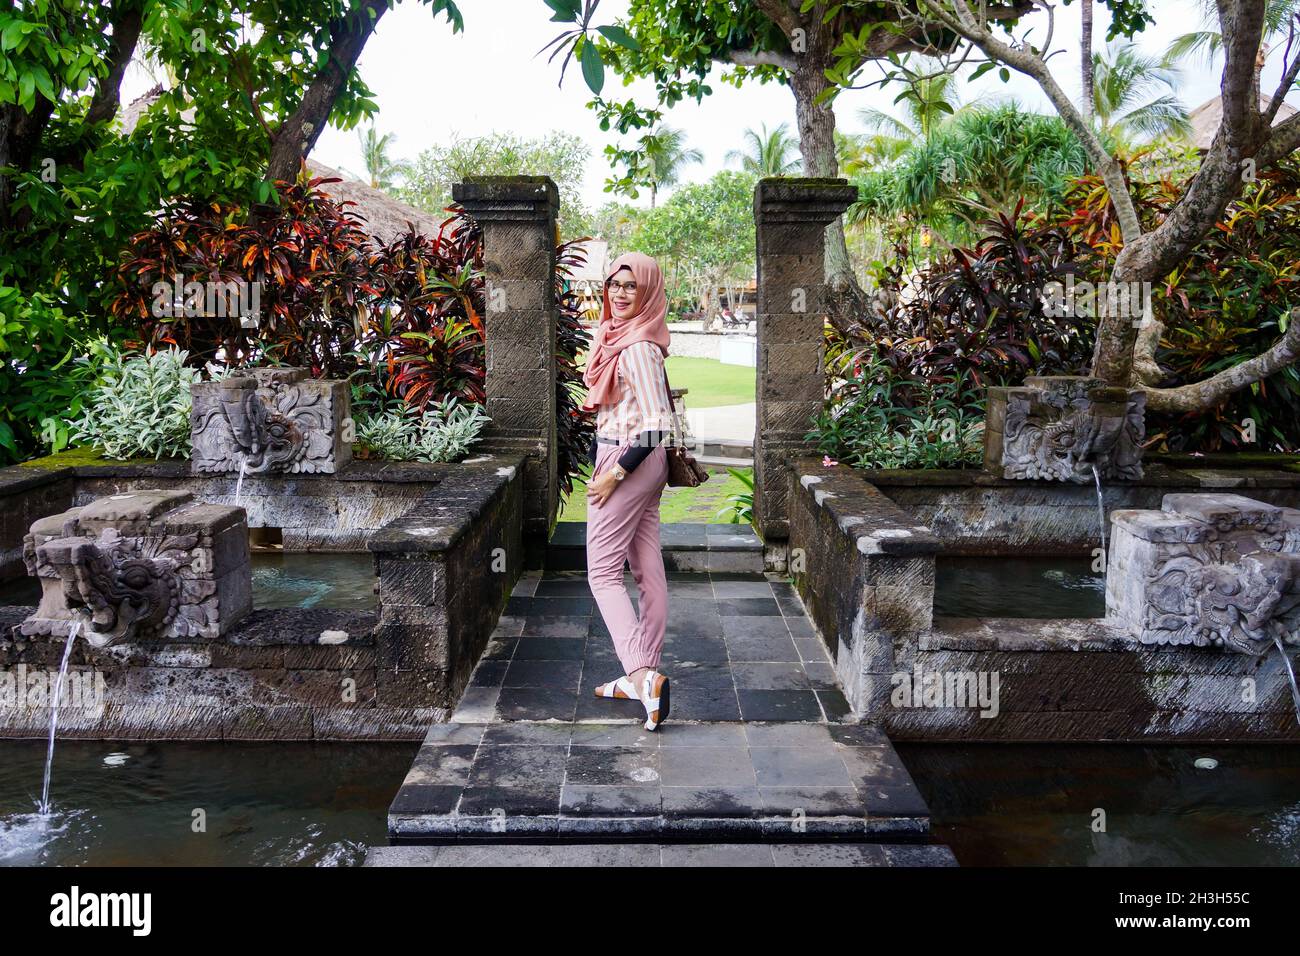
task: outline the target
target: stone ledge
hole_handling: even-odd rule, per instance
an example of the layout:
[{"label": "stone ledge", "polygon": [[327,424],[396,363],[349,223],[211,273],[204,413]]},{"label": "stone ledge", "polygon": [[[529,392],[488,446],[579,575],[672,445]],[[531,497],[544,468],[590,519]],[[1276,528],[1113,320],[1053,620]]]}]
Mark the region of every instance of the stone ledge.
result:
[{"label": "stone ledge", "polygon": [[524,464],[522,456],[481,455],[459,463],[440,466],[444,470],[438,487],[428,492],[404,515],[377,530],[367,542],[367,549],[375,553],[414,553],[447,551],[466,534],[475,521],[518,475]]},{"label": "stone ledge", "polygon": [[632,866],[665,867],[675,866],[820,867],[957,866],[951,851],[947,846],[919,844],[882,844],[837,842],[804,844],[710,843],[706,844],[624,843],[600,843],[559,845],[498,843],[489,845],[372,847],[363,865],[367,867]]},{"label": "stone ledge", "polygon": [[825,509],[844,533],[854,539],[857,550],[864,554],[884,554],[900,556],[917,556],[937,553],[943,546],[930,529],[920,524],[853,469],[843,465],[825,466],[817,458],[799,458],[792,463],[798,483],[811,497],[816,507]]},{"label": "stone ledge", "polygon": [[[29,463],[0,469],[0,495],[24,491],[65,478],[192,478],[196,481],[234,480],[235,476],[222,474],[191,475],[189,459],[162,459],[155,461],[116,461],[100,458],[88,459],[82,450],[59,453],[39,460],[40,466]],[[404,483],[427,483],[440,481],[451,470],[464,463],[407,462],[366,459],[354,459],[332,474],[249,475],[245,479],[245,485],[251,487],[254,482],[285,481],[326,483],[330,481]]]},{"label": "stone ledge", "polygon": [[[1300,473],[1282,468],[1175,468],[1156,459],[1146,462],[1144,477],[1135,481],[1108,482],[1106,487],[1173,487],[1190,488],[1257,487],[1300,487]],[[1063,488],[1061,482],[1005,479],[991,475],[981,469],[849,469],[866,481],[879,487],[994,488]]]},{"label": "stone ledge", "polygon": [[959,651],[1003,650],[1024,651],[1132,651],[1142,649],[1141,645],[1105,624],[1104,619],[962,618],[948,617],[935,617],[932,632],[919,638],[918,651],[954,650]]},{"label": "stone ledge", "polygon": [[0,468],[0,496],[19,494],[77,476],[75,470],[69,466],[51,465],[47,467],[28,464]]}]

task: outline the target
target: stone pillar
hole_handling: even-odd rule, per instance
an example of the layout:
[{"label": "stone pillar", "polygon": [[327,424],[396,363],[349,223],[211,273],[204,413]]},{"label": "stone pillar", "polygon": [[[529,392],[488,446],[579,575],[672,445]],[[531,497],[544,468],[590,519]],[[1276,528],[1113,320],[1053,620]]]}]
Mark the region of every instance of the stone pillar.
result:
[{"label": "stone pillar", "polygon": [[772,178],[759,181],[754,200],[757,250],[757,402],[754,444],[756,526],[764,540],[789,538],[789,456],[813,450],[804,438],[823,401],[824,244],[826,227],[856,199],[856,190],[843,179]]},{"label": "stone pillar", "polygon": [[560,502],[557,484],[556,333],[554,290],[556,224],[559,202],[557,187],[549,177],[476,177],[453,186],[453,197],[483,229],[486,279],[486,411],[493,421],[485,430],[481,447],[488,452],[525,455],[523,525],[527,565],[538,567]]}]

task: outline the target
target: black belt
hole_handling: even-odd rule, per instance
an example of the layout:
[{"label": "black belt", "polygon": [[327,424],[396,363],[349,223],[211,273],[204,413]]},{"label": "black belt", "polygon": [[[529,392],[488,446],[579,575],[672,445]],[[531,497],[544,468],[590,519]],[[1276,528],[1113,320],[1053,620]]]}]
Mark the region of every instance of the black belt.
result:
[{"label": "black belt", "polygon": [[620,445],[624,442],[618,439],[607,438],[602,436],[596,436],[596,442],[598,443],[614,445]]}]

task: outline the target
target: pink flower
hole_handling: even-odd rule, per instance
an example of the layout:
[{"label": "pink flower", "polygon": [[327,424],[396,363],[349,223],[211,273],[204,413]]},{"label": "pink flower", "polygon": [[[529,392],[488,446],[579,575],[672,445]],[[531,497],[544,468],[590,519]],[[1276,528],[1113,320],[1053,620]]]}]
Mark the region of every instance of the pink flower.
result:
[{"label": "pink flower", "polygon": [[828,455],[824,455],[822,463],[824,467],[832,467],[838,464],[838,462],[832,459]]}]

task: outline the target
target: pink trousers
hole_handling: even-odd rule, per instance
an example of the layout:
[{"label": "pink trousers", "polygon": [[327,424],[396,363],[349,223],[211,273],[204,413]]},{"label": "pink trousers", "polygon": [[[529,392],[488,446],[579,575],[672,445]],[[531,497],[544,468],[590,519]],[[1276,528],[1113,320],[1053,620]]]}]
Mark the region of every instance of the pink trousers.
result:
[{"label": "pink trousers", "polygon": [[[589,587],[612,637],[617,654],[627,675],[641,668],[658,669],[668,615],[667,583],[660,542],[660,499],[667,480],[666,448],[660,444],[620,483],[602,506],[588,500],[586,552]],[[599,443],[594,475],[611,467],[624,446]],[[639,592],[639,621],[624,584],[623,571],[625,559],[630,567]]]}]

